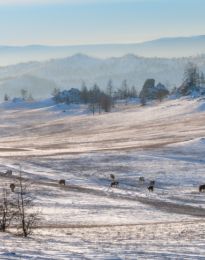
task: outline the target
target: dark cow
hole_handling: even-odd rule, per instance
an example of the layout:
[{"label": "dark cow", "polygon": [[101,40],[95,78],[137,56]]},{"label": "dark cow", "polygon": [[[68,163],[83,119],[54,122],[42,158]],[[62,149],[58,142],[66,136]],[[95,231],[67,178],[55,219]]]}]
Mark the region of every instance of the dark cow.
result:
[{"label": "dark cow", "polygon": [[59,179],[58,184],[63,185],[63,183],[65,187],[65,180],[60,180]]},{"label": "dark cow", "polygon": [[205,183],[204,185],[200,185],[199,188],[199,192],[203,191],[204,189],[205,191]]},{"label": "dark cow", "polygon": [[140,183],[144,183],[145,182],[145,178],[143,177],[139,177],[139,181]]},{"label": "dark cow", "polygon": [[150,191],[148,192],[153,191],[154,187],[150,185],[151,186],[149,186],[146,188]]},{"label": "dark cow", "polygon": [[155,181],[153,180],[150,181],[150,186],[154,186],[155,185]]},{"label": "dark cow", "polygon": [[111,183],[110,186],[111,187],[119,187],[119,182],[117,181],[115,181]]},{"label": "dark cow", "polygon": [[12,192],[14,192],[15,186],[15,184],[13,183],[11,183],[10,186]]},{"label": "dark cow", "polygon": [[116,179],[115,178],[114,174],[110,174],[111,181],[112,180]]}]

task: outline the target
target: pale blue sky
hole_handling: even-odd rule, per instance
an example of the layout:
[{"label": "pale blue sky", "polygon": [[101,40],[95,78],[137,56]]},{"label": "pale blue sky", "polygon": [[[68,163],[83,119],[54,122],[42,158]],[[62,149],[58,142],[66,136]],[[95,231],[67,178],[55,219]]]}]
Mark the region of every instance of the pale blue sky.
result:
[{"label": "pale blue sky", "polygon": [[36,44],[55,46],[115,43],[136,43],[164,37],[171,37],[201,35],[205,35],[205,0],[134,0],[130,1],[104,0],[66,0],[62,1],[48,0],[23,1],[17,0],[0,0],[0,30],[1,34],[0,41],[0,45],[21,46]]}]

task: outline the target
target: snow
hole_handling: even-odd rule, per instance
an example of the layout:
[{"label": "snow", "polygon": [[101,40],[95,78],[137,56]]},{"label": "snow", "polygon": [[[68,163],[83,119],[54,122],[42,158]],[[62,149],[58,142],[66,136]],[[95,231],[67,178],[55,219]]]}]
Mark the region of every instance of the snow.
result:
[{"label": "snow", "polygon": [[[124,101],[118,102],[110,113],[105,113],[92,115],[85,105],[64,104],[54,105],[51,98],[27,102],[21,100],[4,102],[0,102],[0,134],[1,138],[0,149],[0,190],[10,184],[11,180],[18,175],[20,164],[24,175],[33,181],[32,191],[36,193],[37,198],[35,208],[42,209],[43,221],[33,236],[27,239],[15,236],[15,228],[11,227],[8,233],[0,233],[0,259],[113,259],[203,259],[205,250],[204,246],[205,228],[204,220],[205,210],[205,199],[204,192],[198,193],[198,186],[204,183],[205,145],[204,123],[205,115],[205,99],[190,96],[177,98],[174,94],[168,96],[161,102],[156,100],[149,103],[145,106],[140,106],[138,99],[131,99],[126,106]],[[110,173],[115,175],[116,180],[119,181],[119,188],[110,188]],[[150,192],[146,189],[151,180],[155,180],[154,193]],[[10,168],[13,172],[13,177],[7,177],[3,174]],[[66,179],[66,186],[58,186],[58,179]],[[145,177],[145,184],[139,183],[139,176]]]}]

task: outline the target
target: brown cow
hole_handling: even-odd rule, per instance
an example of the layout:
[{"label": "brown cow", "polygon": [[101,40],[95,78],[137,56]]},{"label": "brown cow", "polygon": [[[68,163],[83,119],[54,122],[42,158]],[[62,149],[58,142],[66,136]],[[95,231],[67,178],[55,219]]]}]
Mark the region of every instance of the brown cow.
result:
[{"label": "brown cow", "polygon": [[65,187],[65,180],[60,180],[59,179],[58,184],[63,185],[63,183]]},{"label": "brown cow", "polygon": [[15,184],[13,183],[11,183],[10,186],[12,192],[14,192],[15,186]]},{"label": "brown cow", "polygon": [[119,187],[119,182],[117,181],[115,181],[111,183],[110,186],[111,187]]},{"label": "brown cow", "polygon": [[151,186],[149,186],[146,188],[150,191],[148,192],[153,191],[154,187],[150,185]]},{"label": "brown cow", "polygon": [[199,188],[199,192],[203,191],[204,189],[205,191],[205,183],[204,185],[200,185]]}]

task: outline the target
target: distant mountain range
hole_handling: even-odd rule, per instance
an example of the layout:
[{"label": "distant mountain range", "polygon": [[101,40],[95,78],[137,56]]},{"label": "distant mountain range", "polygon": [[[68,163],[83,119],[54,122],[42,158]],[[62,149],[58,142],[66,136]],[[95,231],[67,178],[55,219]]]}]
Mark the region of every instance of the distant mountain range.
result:
[{"label": "distant mountain range", "polygon": [[179,87],[182,84],[183,80],[184,69],[188,61],[190,61],[198,65],[200,70],[205,73],[205,54],[194,57],[170,59],[166,58],[145,58],[130,54],[117,58],[100,59],[89,57],[81,54],[77,54],[71,57],[59,59],[55,59],[44,62],[36,62],[20,63],[12,66],[0,67],[0,99],[2,101],[6,92],[11,98],[16,97],[20,97],[22,88],[28,90],[28,92],[32,94],[34,98],[44,98],[50,96],[55,87],[60,89],[61,91],[76,88],[80,89],[84,80],[88,88],[92,87],[95,83],[103,90],[105,90],[109,79],[112,79],[115,90],[121,87],[123,80],[127,79],[127,83],[130,88],[134,85],[139,93],[142,89],[144,82],[148,79],[155,79],[156,85],[160,82],[170,90],[175,86]]},{"label": "distant mountain range", "polygon": [[159,57],[163,58],[183,57],[187,57],[199,54],[205,53],[205,34],[200,36],[185,37],[169,38],[163,38],[147,42],[140,43],[134,44],[111,44],[89,45],[67,46],[58,46],[54,47],[50,46],[33,45],[22,47],[0,46],[0,66],[5,66],[15,64],[22,62],[35,61],[43,61],[51,59],[62,58],[68,57],[79,53],[86,54],[84,55],[101,58],[120,57],[129,53],[145,57]]}]

